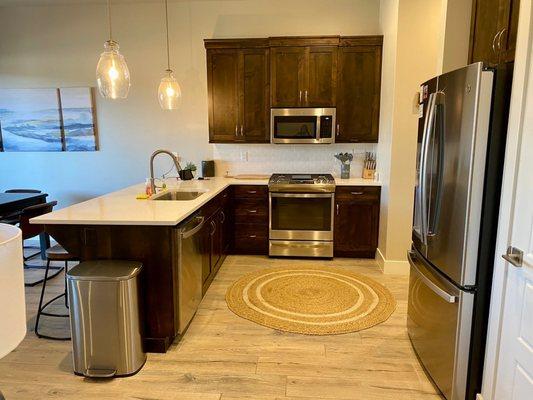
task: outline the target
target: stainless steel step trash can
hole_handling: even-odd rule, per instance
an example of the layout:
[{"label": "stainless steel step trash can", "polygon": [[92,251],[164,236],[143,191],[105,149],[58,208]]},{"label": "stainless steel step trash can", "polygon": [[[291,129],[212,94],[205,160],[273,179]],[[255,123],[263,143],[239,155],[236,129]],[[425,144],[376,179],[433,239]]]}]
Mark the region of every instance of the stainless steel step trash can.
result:
[{"label": "stainless steel step trash can", "polygon": [[85,261],[72,268],[67,274],[69,304],[73,350],[74,374],[90,377],[108,377],[132,375],[139,371],[146,361],[146,354],[143,350],[140,316],[139,280],[142,264],[138,262],[111,260],[101,260],[97,261]]}]

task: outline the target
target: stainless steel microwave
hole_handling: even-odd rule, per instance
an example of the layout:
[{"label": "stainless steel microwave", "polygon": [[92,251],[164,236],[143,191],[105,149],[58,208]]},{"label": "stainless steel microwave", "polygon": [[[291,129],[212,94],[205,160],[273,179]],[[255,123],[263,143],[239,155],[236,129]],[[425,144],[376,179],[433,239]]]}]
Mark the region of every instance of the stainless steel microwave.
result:
[{"label": "stainless steel microwave", "polygon": [[334,143],[335,139],[336,115],[336,108],[271,108],[271,142],[278,144],[327,144]]}]

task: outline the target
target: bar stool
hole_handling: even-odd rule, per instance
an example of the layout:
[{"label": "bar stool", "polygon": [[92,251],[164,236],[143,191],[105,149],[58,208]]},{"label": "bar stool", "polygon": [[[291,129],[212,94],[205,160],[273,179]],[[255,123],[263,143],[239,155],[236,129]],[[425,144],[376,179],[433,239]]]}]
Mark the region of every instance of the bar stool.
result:
[{"label": "bar stool", "polygon": [[[37,224],[30,224],[30,219],[50,212],[52,211],[54,206],[58,204],[56,200],[51,202],[35,205],[24,208],[21,213],[19,219],[19,227],[22,232],[22,237],[23,241],[30,238],[37,236],[44,232],[44,226]],[[43,265],[30,265],[25,262],[39,253],[35,254],[24,258],[24,267],[27,269],[44,269]],[[49,268],[56,271],[54,274],[47,278],[50,279],[56,276],[61,272],[62,269],[54,266]],[[26,283],[25,286],[33,287],[43,282],[44,278],[34,282]]]},{"label": "bar stool", "polygon": [[[46,250],[47,263],[39,303],[34,332],[40,338],[44,338],[54,340],[70,340],[70,337],[59,337],[47,335],[39,333],[39,324],[41,316],[45,316],[63,318],[69,318],[69,314],[60,314],[44,311],[48,306],[59,298],[64,297],[65,306],[69,308],[67,292],[67,283],[68,261],[79,261],[78,259],[66,251],[61,245],[57,244]],[[60,271],[52,276],[56,276],[59,272],[64,271],[64,291],[43,304],[46,289],[46,285],[49,278],[48,275],[51,268],[50,265],[51,261],[64,261],[64,267],[61,267]]]}]

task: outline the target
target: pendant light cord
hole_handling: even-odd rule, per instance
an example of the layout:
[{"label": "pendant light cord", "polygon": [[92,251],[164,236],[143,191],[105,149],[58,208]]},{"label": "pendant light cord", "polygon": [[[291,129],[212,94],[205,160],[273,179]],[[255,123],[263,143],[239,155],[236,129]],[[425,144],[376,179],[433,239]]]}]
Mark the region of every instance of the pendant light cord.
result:
[{"label": "pendant light cord", "polygon": [[112,32],[111,13],[111,7],[110,0],[107,0],[107,8],[108,20],[109,36],[109,40],[112,41]]},{"label": "pendant light cord", "polygon": [[168,10],[168,2],[169,1],[165,0],[165,8],[166,28],[166,34],[167,54],[167,70],[171,71],[170,70],[170,62],[169,41],[169,37]]}]

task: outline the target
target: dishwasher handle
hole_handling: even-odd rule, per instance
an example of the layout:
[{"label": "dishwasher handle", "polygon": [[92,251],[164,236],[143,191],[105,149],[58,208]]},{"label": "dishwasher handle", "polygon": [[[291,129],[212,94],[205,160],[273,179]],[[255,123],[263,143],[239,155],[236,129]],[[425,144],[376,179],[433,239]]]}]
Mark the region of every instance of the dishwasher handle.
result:
[{"label": "dishwasher handle", "polygon": [[201,216],[199,216],[195,218],[196,224],[193,228],[188,230],[181,233],[182,238],[185,239],[189,238],[194,235],[199,231],[201,230],[205,222],[205,217]]}]

